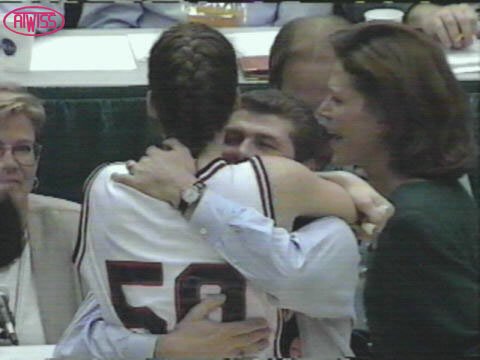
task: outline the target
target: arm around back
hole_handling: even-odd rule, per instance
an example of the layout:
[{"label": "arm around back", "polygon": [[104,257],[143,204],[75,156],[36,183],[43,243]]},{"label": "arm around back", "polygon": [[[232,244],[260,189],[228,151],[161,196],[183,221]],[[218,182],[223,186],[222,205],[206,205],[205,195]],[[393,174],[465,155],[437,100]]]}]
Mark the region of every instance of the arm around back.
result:
[{"label": "arm around back", "polygon": [[328,215],[337,216],[344,219],[347,223],[354,223],[357,219],[357,213],[353,202],[349,194],[340,186],[334,183],[320,178],[313,172],[304,166],[292,160],[278,157],[263,157],[263,162],[267,171],[272,188],[273,199],[278,221],[278,226],[290,229],[294,219],[298,216],[324,216]]}]

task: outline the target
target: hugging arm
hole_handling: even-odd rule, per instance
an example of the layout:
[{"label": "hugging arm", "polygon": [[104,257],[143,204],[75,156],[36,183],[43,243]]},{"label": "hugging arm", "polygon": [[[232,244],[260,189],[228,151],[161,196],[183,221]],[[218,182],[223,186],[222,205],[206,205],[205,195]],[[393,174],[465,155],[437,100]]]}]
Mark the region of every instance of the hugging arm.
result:
[{"label": "hugging arm", "polygon": [[203,355],[209,357],[217,357],[234,353],[235,349],[242,349],[245,354],[255,353],[261,350],[265,343],[268,332],[263,321],[254,319],[223,324],[211,321],[205,318],[209,313],[223,304],[224,298],[208,298],[190,310],[184,319],[177,326],[175,330],[165,335],[142,334],[133,332],[123,327],[109,324],[103,319],[100,307],[93,293],[89,293],[57,345],[54,352],[54,358],[81,359],[85,358],[114,359],[140,359],[164,357],[186,358],[195,357],[200,354],[200,341],[203,351],[208,350]]},{"label": "hugging arm", "polygon": [[264,157],[263,162],[265,167],[271,184],[274,206],[277,214],[277,225],[289,229],[295,218],[299,216],[314,216],[314,217],[331,215],[340,217],[349,223],[353,223],[359,218],[352,199],[345,189],[333,182],[320,178],[314,173],[304,166],[292,160],[278,157]]},{"label": "hugging arm", "polygon": [[347,224],[338,218],[330,217],[316,220],[294,232],[289,232],[282,228],[276,227],[273,221],[252,208],[241,206],[208,189],[192,214],[191,221],[197,226],[206,230],[206,239],[223,257],[246,277],[272,296],[272,300],[280,307],[301,312],[313,317],[322,318],[335,318],[353,316],[352,309],[353,290],[357,280],[357,268],[359,261],[358,250],[355,237]]},{"label": "hugging arm", "polygon": [[150,358],[154,353],[155,344],[159,335],[145,334],[136,334],[125,328],[106,323],[102,316],[100,307],[93,294],[89,293],[77,311],[76,315],[58,343],[53,354],[55,358],[77,358],[124,359],[133,358],[137,359],[146,358]]},{"label": "hugging arm", "polygon": [[[358,219],[356,208],[360,211],[365,211],[365,219],[377,226],[378,216],[377,208],[371,214],[371,207],[356,206],[356,197],[350,194],[340,186],[332,181],[321,179],[301,164],[284,158],[272,157],[263,159],[271,183],[275,206],[279,215],[278,225],[289,229],[295,217],[302,215],[317,216],[331,215],[340,217],[351,223]],[[129,174],[114,174],[112,178],[116,181],[134,188],[158,200],[166,201],[176,207],[180,201],[182,191],[195,182],[193,166],[194,161],[186,148],[177,141],[170,138],[168,144],[172,150],[163,150],[153,147],[149,148],[146,155],[138,162],[132,162],[129,168]],[[361,182],[359,188],[364,187],[368,196],[381,197],[367,183]],[[380,223],[384,223],[391,215],[391,211],[385,211]],[[384,198],[382,203],[392,207]]]}]

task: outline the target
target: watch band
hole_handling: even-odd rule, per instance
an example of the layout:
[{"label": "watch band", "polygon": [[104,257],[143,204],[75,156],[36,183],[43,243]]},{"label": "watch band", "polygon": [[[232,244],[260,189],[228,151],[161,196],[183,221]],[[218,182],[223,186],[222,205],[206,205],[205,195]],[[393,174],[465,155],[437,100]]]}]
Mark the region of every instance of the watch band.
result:
[{"label": "watch band", "polygon": [[[178,208],[182,214],[184,214],[188,207],[193,204],[199,201],[202,195],[205,188],[206,188],[206,184],[200,181],[197,181],[188,188],[183,191],[182,194],[180,202]],[[187,200],[184,195],[185,191],[192,191],[197,192],[195,199],[191,201],[187,201]]]}]

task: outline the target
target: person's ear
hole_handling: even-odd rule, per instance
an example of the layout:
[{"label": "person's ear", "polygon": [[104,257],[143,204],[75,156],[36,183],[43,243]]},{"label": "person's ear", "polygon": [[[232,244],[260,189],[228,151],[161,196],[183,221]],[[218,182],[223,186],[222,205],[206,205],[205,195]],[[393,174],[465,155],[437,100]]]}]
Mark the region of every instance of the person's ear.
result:
[{"label": "person's ear", "polygon": [[148,90],[146,95],[146,99],[147,115],[152,118],[157,119],[159,114],[153,105],[152,100],[152,91],[150,90]]}]

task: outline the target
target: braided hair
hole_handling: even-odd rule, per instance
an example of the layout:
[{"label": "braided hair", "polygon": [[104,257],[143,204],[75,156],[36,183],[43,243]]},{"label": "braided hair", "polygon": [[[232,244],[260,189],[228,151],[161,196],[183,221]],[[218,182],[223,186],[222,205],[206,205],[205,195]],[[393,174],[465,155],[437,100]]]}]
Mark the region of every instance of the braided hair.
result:
[{"label": "braided hair", "polygon": [[204,24],[192,23],[182,23],[174,26],[167,30],[153,46],[150,53],[148,75],[152,104],[158,115],[167,137],[175,137],[191,150],[192,156],[197,157],[204,148],[214,137],[215,133],[221,130],[228,119],[235,103],[237,82],[237,69],[235,52],[229,41],[218,31]]}]

